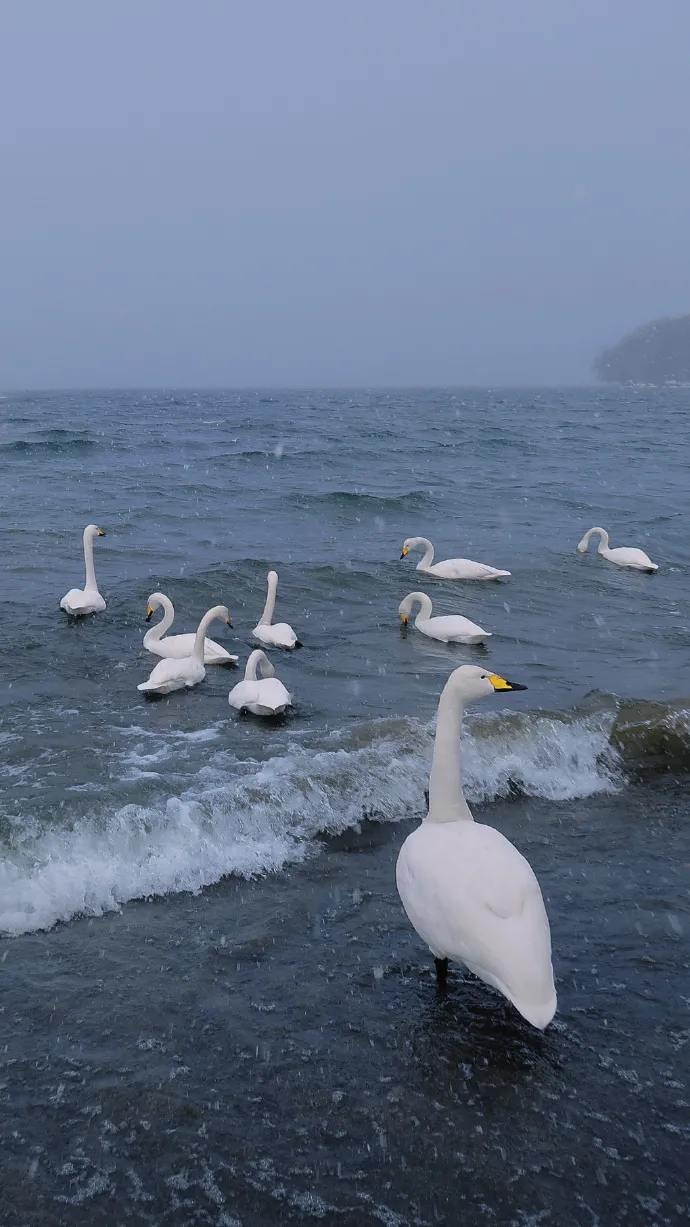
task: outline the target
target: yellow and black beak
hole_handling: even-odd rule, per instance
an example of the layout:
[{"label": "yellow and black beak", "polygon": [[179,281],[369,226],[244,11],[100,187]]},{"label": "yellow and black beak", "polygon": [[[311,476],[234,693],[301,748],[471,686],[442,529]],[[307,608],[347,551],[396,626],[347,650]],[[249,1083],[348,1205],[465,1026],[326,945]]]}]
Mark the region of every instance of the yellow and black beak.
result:
[{"label": "yellow and black beak", "polygon": [[153,617],[154,613],[154,609],[149,605],[147,605],[147,612],[146,621],[148,622]]},{"label": "yellow and black beak", "polygon": [[99,536],[104,536],[106,535],[103,529],[98,528],[97,531]]},{"label": "yellow and black beak", "polygon": [[400,618],[403,625],[407,625],[408,623],[408,616],[404,614],[400,614]]},{"label": "yellow and black beak", "polygon": [[226,619],[226,624],[231,627],[233,626],[232,621],[230,616],[229,615]]},{"label": "yellow and black beak", "polygon": [[528,688],[524,685],[511,682],[497,675],[487,675],[495,691],[522,691]]},{"label": "yellow and black beak", "polygon": [[400,559],[406,557],[409,552],[409,551],[408,547],[403,547],[402,551],[400,555]]}]

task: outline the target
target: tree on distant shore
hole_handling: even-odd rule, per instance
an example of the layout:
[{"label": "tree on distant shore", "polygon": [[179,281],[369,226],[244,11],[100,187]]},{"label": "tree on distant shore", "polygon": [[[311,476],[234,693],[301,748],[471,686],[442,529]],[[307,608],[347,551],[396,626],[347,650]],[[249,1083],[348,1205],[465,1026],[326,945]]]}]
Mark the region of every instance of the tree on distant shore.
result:
[{"label": "tree on distant shore", "polygon": [[615,346],[604,350],[596,359],[593,366],[596,376],[604,381],[626,383],[645,383],[659,385],[671,382],[685,383],[690,381],[690,314],[679,317],[658,319],[629,333]]}]

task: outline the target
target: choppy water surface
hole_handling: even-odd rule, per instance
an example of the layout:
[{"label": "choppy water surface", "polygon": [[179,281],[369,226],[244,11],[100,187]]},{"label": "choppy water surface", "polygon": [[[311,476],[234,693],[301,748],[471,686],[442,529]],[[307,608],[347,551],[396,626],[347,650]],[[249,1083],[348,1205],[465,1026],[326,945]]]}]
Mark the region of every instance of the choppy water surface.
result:
[{"label": "choppy water surface", "polygon": [[[0,977],[0,1115],[12,1223],[357,1223],[677,1223],[687,1216],[687,957],[688,843],[684,784],[690,752],[688,390],[619,392],[150,393],[11,396],[0,403],[0,549],[3,557],[0,763]],[[528,854],[550,898],[560,1010],[555,1028],[538,1037],[488,990],[458,973],[448,1000],[437,1003],[426,957],[397,903],[392,869],[399,842],[423,807],[437,697],[450,669],[462,661],[486,662],[530,689],[475,709],[464,735],[467,793]],[[162,589],[175,601],[177,630],[191,630],[211,603],[228,604],[235,630],[212,632],[245,662],[271,565],[280,572],[277,616],[293,623],[305,647],[275,659],[296,706],[285,722],[268,728],[230,712],[226,693],[240,673],[210,667],[202,687],[150,703],[135,690],[156,661],[141,649],[148,593]],[[421,586],[440,612],[462,612],[494,633],[486,648],[448,648],[398,628],[399,599]],[[425,579],[398,556],[404,537],[429,535],[440,558],[462,554],[512,571],[504,583],[464,584]],[[57,608],[64,591],[83,582],[80,531],[92,519],[108,532],[95,551],[105,614],[73,624]],[[582,532],[596,522],[609,529],[613,544],[640,544],[661,567],[652,577],[574,554]]]}]

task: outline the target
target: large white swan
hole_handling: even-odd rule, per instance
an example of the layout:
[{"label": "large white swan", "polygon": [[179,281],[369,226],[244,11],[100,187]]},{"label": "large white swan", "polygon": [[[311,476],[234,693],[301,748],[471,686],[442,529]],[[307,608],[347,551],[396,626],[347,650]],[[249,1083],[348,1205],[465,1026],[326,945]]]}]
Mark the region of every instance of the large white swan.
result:
[{"label": "large white swan", "polygon": [[223,606],[215,606],[204,615],[195,634],[192,654],[182,658],[167,658],[160,661],[154,668],[146,682],[140,683],[137,688],[140,691],[153,694],[166,694],[179,689],[194,686],[205,678],[204,653],[204,644],[206,631],[211,622],[218,618],[224,620],[228,625],[232,625],[227,608]]},{"label": "large white swan", "polygon": [[645,552],[635,547],[623,547],[609,548],[609,533],[601,527],[592,527],[585,535],[577,546],[577,552],[586,554],[591,536],[598,534],[600,539],[597,552],[607,560],[618,565],[651,572],[658,571],[658,565],[653,563]]},{"label": "large white swan", "polygon": [[273,570],[268,573],[267,582],[268,587],[266,603],[258,625],[254,629],[253,636],[266,646],[270,646],[291,649],[301,646],[294,631],[290,625],[286,623],[272,624],[271,620],[274,612],[278,579],[277,573]]},{"label": "large white swan", "polygon": [[60,608],[74,616],[82,616],[106,610],[106,603],[98,589],[95,573],[93,557],[93,540],[98,536],[105,536],[104,532],[94,524],[90,524],[84,529],[83,538],[83,543],[86,573],[86,582],[83,590],[73,589],[67,592],[60,602]]},{"label": "large white swan", "polygon": [[[250,655],[246,666],[244,680],[237,684],[229,694],[228,699],[229,704],[239,711],[246,710],[258,716],[273,716],[284,712],[291,704],[291,696],[281,681],[274,676],[276,670],[262,649],[255,649]],[[257,679],[257,665],[261,671],[261,679]]]},{"label": "large white swan", "polygon": [[420,537],[406,539],[402,547],[401,558],[405,557],[410,550],[423,546],[425,550],[424,556],[415,568],[419,571],[442,578],[453,579],[480,580],[490,580],[510,576],[510,571],[497,569],[485,564],[466,559],[452,559],[434,563],[434,547],[428,539]]},{"label": "large white swan", "polygon": [[407,916],[434,956],[438,981],[444,983],[449,960],[460,962],[507,997],[532,1025],[543,1030],[553,1018],[557,1004],[551,959],[550,928],[539,884],[527,860],[498,830],[475,821],[463,794],[460,770],[460,735],[465,703],[501,691],[526,689],[476,666],[464,665],[454,671],[445,686],[439,702],[427,817],[402,845],[396,867],[397,887]]},{"label": "large white swan", "polygon": [[[174,622],[174,608],[171,600],[164,593],[156,592],[149,596],[147,606],[147,622],[152,618],[156,609],[163,608],[165,617],[144,635],[143,645],[148,651],[161,657],[178,659],[190,656],[193,652],[196,634],[190,633],[171,635],[166,634]],[[212,664],[225,665],[238,663],[238,656],[228,653],[226,649],[211,639],[206,638],[204,642],[204,665]]]},{"label": "large white swan", "polygon": [[405,597],[398,608],[402,623],[406,626],[413,607],[417,602],[421,606],[414,620],[415,627],[422,633],[433,639],[446,643],[460,643],[472,645],[479,644],[492,635],[461,615],[432,616],[432,602],[424,592],[412,592]]}]

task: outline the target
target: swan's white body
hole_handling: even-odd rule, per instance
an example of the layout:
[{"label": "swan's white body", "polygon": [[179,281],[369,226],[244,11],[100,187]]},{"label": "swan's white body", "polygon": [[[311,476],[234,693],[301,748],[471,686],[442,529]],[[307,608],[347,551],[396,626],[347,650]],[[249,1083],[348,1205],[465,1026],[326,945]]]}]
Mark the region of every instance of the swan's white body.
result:
[{"label": "swan's white body", "polygon": [[[255,649],[250,655],[246,666],[244,680],[236,685],[228,696],[229,704],[239,711],[246,710],[258,716],[274,716],[283,712],[291,705],[291,696],[281,681],[274,676],[274,667],[261,649]],[[256,679],[257,665],[261,671],[261,679]]]},{"label": "swan's white body", "polygon": [[[171,635],[166,634],[172,625],[174,618],[174,608],[171,600],[163,593],[153,593],[148,598],[147,621],[158,607],[164,609],[164,618],[144,635],[143,645],[148,651],[163,658],[179,659],[191,656],[193,652],[196,634],[190,633]],[[226,649],[212,639],[206,638],[204,642],[204,652],[203,659],[205,665],[217,664],[221,665],[236,664],[239,656],[228,653]]]},{"label": "swan's white body", "polygon": [[67,592],[60,602],[60,608],[72,616],[82,616],[106,610],[106,602],[99,592],[96,580],[93,556],[93,542],[95,537],[105,535],[103,531],[94,524],[89,524],[85,529],[83,535],[83,543],[86,573],[85,586],[83,590],[73,589]]},{"label": "swan's white body", "polygon": [[474,645],[484,642],[491,634],[461,615],[451,615],[432,617],[432,603],[429,597],[422,592],[412,592],[399,605],[399,613],[403,623],[407,624],[414,603],[419,603],[420,609],[414,620],[414,625],[422,634],[444,643],[459,643]]},{"label": "swan's white body", "polygon": [[265,646],[269,646],[290,649],[300,646],[296,634],[290,625],[286,623],[272,624],[271,620],[274,612],[278,578],[276,571],[269,571],[267,578],[268,588],[265,606],[259,622],[253,631],[253,636]]},{"label": "swan's white body", "polygon": [[590,539],[594,535],[598,534],[600,539],[597,551],[604,558],[617,565],[650,572],[658,571],[658,565],[653,563],[646,553],[637,547],[609,547],[609,536],[606,530],[599,527],[592,527],[584,536],[576,548],[579,553],[586,553]]},{"label": "swan's white body", "polygon": [[167,658],[162,660],[155,666],[148,679],[137,687],[139,691],[152,694],[166,694],[176,690],[191,687],[203,680],[205,676],[204,655],[205,631],[215,618],[223,619],[231,625],[227,608],[223,606],[216,606],[207,612],[201,620],[194,639],[193,653],[183,658]]},{"label": "swan's white body", "polygon": [[434,547],[428,539],[421,537],[406,539],[403,545],[401,558],[406,556],[410,550],[421,546],[425,548],[424,556],[416,566],[416,570],[441,578],[472,580],[491,580],[510,576],[510,571],[497,569],[486,564],[480,563],[467,559],[452,559],[434,563]]},{"label": "swan's white body", "polygon": [[429,813],[420,826],[407,837],[400,851],[396,869],[397,886],[405,911],[418,934],[428,945],[435,959],[461,962],[508,998],[531,1024],[543,1030],[552,1019],[557,1005],[551,958],[550,928],[539,885],[527,860],[498,830],[475,822],[462,791],[459,742],[465,703],[500,690],[523,689],[477,667],[464,665],[452,673],[440,698],[429,792]]}]

